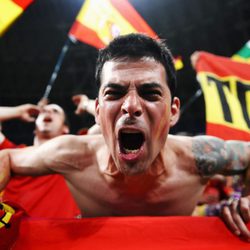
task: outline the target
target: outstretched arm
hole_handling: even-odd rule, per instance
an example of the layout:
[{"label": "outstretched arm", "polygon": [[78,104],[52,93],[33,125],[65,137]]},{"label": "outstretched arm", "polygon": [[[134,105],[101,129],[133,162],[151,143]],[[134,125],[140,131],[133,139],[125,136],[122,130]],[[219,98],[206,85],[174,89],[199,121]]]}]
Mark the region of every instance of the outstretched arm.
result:
[{"label": "outstretched arm", "polygon": [[[198,136],[193,138],[192,148],[193,154],[195,159],[196,165],[201,176],[205,177],[209,177],[216,173],[220,173],[226,175],[242,174],[249,168],[250,162],[250,143],[246,142],[236,141],[224,141],[220,139],[214,137],[202,136]],[[249,241],[250,241],[250,232],[247,227],[245,223],[250,222],[250,196],[240,198],[231,200],[227,205],[223,207],[222,212],[222,217],[226,224],[233,233],[240,236]]]},{"label": "outstretched arm", "polygon": [[29,147],[22,149],[8,149],[0,151],[0,189],[3,189],[8,182],[11,174],[26,175],[44,175],[48,174],[59,173],[65,175],[70,174],[76,169],[78,170],[83,168],[88,161],[88,157],[92,157],[92,151],[89,147],[88,140],[82,137],[84,136],[65,135],[52,139],[38,147]]},{"label": "outstretched arm", "polygon": [[215,137],[209,136],[197,136],[193,138],[192,149],[196,164],[196,165],[201,176],[205,177],[209,177],[213,175],[218,173],[226,175],[230,175],[241,174],[245,172],[248,167],[250,162],[250,143],[246,142],[238,141],[225,141]]}]

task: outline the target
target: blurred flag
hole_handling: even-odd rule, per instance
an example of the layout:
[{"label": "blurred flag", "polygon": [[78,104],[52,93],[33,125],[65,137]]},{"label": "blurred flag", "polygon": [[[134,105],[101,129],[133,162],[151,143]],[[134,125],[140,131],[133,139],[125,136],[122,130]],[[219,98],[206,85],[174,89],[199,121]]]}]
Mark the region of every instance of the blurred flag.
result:
[{"label": "blurred flag", "polygon": [[206,109],[206,134],[219,137],[223,139],[232,139],[250,141],[250,64],[235,62],[228,58],[219,56],[204,52],[200,52],[199,58],[195,66],[197,73],[197,78],[200,84],[204,94]]},{"label": "blurred flag", "polygon": [[178,56],[174,58],[175,69],[178,70],[182,69],[184,65],[182,60],[181,56]]},{"label": "blurred flag", "polygon": [[[138,33],[136,32],[144,33],[152,37],[157,37],[156,33],[149,26],[127,0],[86,0],[76,18],[76,19],[69,32],[69,36],[74,38],[80,41],[88,44],[97,48],[103,48],[114,38],[119,35],[123,35],[131,33]],[[183,66],[181,58],[177,58],[179,59],[175,59],[176,65],[176,69],[182,68]]]},{"label": "blurred flag", "polygon": [[250,63],[250,39],[237,53],[232,56],[232,58],[233,60],[245,63]]},{"label": "blurred flag", "polygon": [[0,35],[1,37],[4,33],[9,27],[23,12],[33,1],[34,0],[0,0]]}]

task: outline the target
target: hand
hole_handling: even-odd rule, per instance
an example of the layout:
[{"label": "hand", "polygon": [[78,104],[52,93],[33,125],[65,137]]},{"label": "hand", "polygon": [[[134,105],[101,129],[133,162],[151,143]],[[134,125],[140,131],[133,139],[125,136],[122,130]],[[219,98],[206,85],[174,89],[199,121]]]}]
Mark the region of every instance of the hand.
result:
[{"label": "hand", "polygon": [[47,98],[41,98],[37,104],[40,108],[42,108],[47,105],[48,105],[49,101]]},{"label": "hand", "polygon": [[72,97],[72,101],[73,101],[76,106],[77,104],[77,110],[76,108],[75,114],[79,115],[87,111],[87,110],[89,103],[89,98],[85,95],[75,95]]},{"label": "hand", "polygon": [[194,70],[195,68],[195,67],[200,55],[200,52],[198,51],[196,51],[193,53],[192,54],[190,57],[191,64]]},{"label": "hand", "polygon": [[235,234],[250,242],[250,232],[246,225],[246,223],[250,222],[250,196],[246,196],[248,197],[243,197],[239,199],[233,199],[229,200],[228,204],[227,204],[222,208],[221,215],[224,221],[230,230]]},{"label": "hand", "polygon": [[40,108],[38,106],[31,104],[25,104],[17,107],[19,115],[19,119],[20,119],[26,122],[34,122],[40,111]]}]

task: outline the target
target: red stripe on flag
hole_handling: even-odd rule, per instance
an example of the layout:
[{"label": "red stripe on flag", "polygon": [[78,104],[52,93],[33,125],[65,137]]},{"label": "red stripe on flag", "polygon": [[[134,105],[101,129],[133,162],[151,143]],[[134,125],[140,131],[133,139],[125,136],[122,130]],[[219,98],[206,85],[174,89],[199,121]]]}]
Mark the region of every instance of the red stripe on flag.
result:
[{"label": "red stripe on flag", "polygon": [[22,9],[26,9],[28,6],[30,4],[34,1],[32,0],[12,0],[15,4],[19,5]]},{"label": "red stripe on flag", "polygon": [[231,59],[225,57],[219,56],[214,55],[206,52],[200,52],[200,56],[198,60],[198,63],[196,63],[196,70],[199,72],[203,71],[206,72],[210,72],[219,76],[222,77],[232,76],[233,71],[233,75],[238,77],[239,78],[249,80],[249,76],[250,66],[249,64],[232,61]]},{"label": "red stripe on flag", "polygon": [[77,21],[75,21],[71,28],[69,32],[69,35],[71,35],[81,42],[86,43],[90,45],[98,48],[102,48],[105,47],[105,44],[101,41],[97,35],[97,33],[91,29],[88,28]]},{"label": "red stripe on flag", "polygon": [[248,132],[233,128],[223,125],[211,123],[207,123],[206,126],[206,134],[209,135],[218,137],[219,134],[219,137],[225,140],[237,140],[250,141],[250,133]]},{"label": "red stripe on flag", "polygon": [[149,25],[148,25],[134,8],[128,1],[124,0],[123,1],[119,0],[110,0],[110,1],[112,4],[127,21],[135,28],[138,32],[145,33],[152,37],[157,37],[156,33],[151,29]]}]

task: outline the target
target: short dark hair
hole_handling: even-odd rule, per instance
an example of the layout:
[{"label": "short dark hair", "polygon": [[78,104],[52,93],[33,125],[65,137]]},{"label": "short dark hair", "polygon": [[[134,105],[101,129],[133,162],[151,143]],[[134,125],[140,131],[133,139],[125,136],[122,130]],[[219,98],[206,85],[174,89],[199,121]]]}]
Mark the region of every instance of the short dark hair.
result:
[{"label": "short dark hair", "polygon": [[175,94],[176,88],[176,71],[174,66],[173,59],[172,55],[167,46],[165,40],[158,39],[154,39],[146,35],[142,34],[132,34],[119,36],[112,41],[110,43],[106,48],[99,50],[96,66],[95,79],[97,86],[100,87],[101,78],[101,74],[104,64],[108,61],[120,59],[125,58],[139,59],[143,57],[147,57],[152,58],[156,61],[160,63],[164,66],[166,73],[168,85],[171,93],[172,98]]}]

